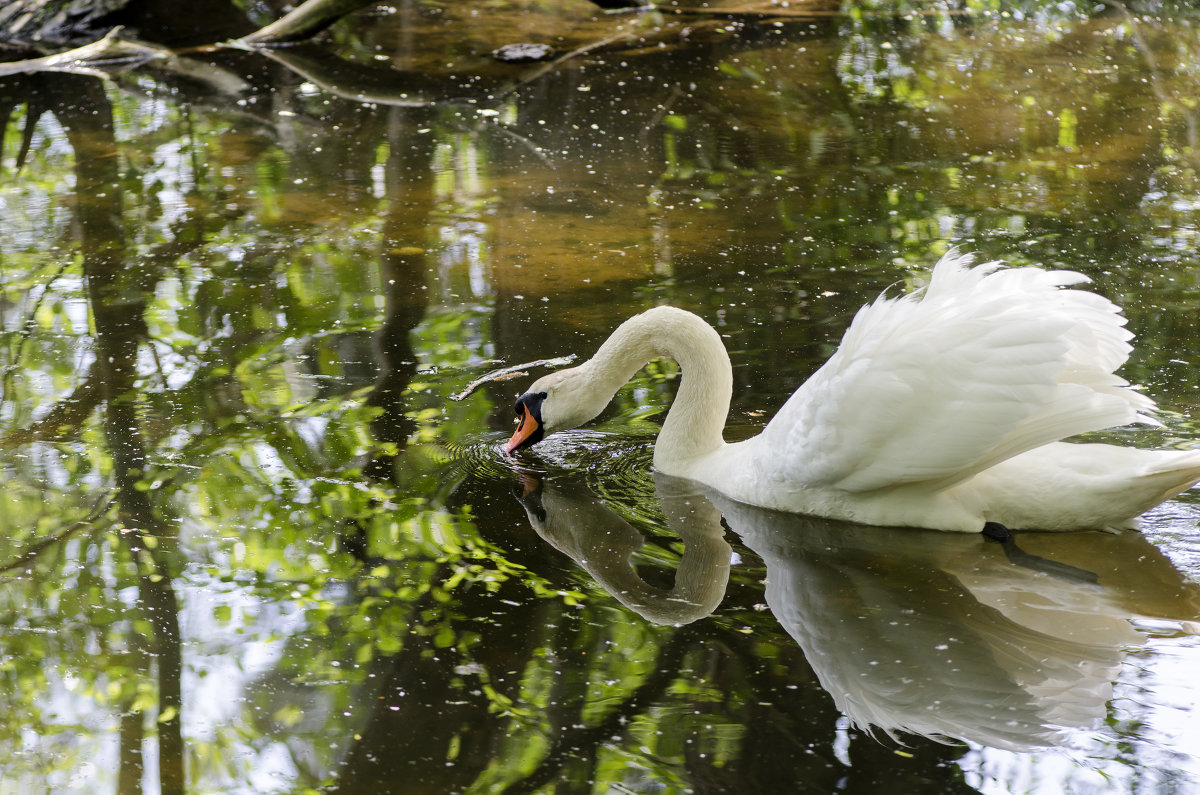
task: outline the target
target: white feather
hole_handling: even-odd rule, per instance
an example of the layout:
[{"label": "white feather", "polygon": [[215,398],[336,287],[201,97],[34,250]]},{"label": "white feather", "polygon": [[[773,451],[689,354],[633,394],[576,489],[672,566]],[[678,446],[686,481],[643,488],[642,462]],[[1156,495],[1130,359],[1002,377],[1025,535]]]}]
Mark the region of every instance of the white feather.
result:
[{"label": "white feather", "polygon": [[969,268],[970,258],[953,252],[940,259],[924,292],[891,299],[883,297],[859,311],[836,353],[789,400],[764,431],[762,442],[776,452],[761,470],[774,479],[862,492],[921,480],[949,486],[1020,453],[1072,435],[1150,419],[1153,403],[1113,373],[1131,352],[1119,307],[1096,295],[1062,287],[1087,281],[1080,273],[1029,268],[1000,270],[997,262]]}]

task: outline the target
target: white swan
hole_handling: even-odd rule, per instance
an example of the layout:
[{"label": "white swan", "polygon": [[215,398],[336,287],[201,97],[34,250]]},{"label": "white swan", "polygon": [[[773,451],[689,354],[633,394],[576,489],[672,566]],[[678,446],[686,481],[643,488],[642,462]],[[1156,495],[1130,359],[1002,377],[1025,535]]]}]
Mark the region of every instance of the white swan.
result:
[{"label": "white swan", "polygon": [[1089,280],[1079,273],[985,264],[970,268],[971,257],[952,251],[938,261],[926,289],[896,298],[881,297],[858,312],[834,356],[795,392],[758,437],[728,445],[721,436],[732,393],[732,367],[718,333],[696,315],[671,307],[657,307],[623,322],[587,363],[539,378],[515,403],[520,425],[505,447],[506,453],[539,442],[545,435],[593,420],[633,374],[652,358],[671,357],[681,366],[682,381],[655,445],[654,466],[663,473],[698,481],[736,500],[763,507],[871,524],[979,532],[990,522],[1012,529],[1071,530],[1131,527],[1135,516],[1200,481],[1200,450],[1151,451],[1104,444],[1063,444],[1064,437],[1134,422],[1158,423],[1148,416],[1155,404],[1113,373],[1128,358],[1130,334],[1118,307],[1092,292],[1059,289]]}]

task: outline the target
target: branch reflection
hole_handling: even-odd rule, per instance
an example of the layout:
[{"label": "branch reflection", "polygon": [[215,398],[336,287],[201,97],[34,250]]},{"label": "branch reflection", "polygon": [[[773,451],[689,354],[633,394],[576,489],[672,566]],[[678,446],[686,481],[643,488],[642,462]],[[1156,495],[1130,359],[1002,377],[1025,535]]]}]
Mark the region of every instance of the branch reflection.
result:
[{"label": "branch reflection", "polygon": [[1170,633],[1200,634],[1200,587],[1188,581],[1141,533],[1022,534],[1017,552],[976,536],[870,527],[763,510],[697,491],[695,486],[659,476],[654,480],[670,528],[686,541],[686,551],[670,595],[648,585],[629,567],[629,556],[641,546],[641,535],[586,488],[549,480],[521,498],[533,526],[543,538],[581,564],[611,595],[643,616],[659,623],[694,621],[716,610],[727,585],[729,552],[721,537],[721,514],[749,549],[761,557],[767,569],[766,601],[773,614],[800,647],[835,706],[857,726],[894,737],[904,732],[943,741],[962,740],[1017,751],[1062,743],[1068,730],[1089,728],[1104,717],[1124,656],[1147,637],[1134,626],[1140,621],[1165,622]]}]

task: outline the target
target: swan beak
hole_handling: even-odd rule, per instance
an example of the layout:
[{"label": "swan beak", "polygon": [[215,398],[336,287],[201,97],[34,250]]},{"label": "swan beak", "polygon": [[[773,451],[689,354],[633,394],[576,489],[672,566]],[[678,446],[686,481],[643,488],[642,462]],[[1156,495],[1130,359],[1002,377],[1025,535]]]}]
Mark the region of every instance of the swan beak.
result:
[{"label": "swan beak", "polygon": [[518,426],[511,438],[504,446],[504,452],[510,454],[522,446],[533,443],[530,439],[539,433],[540,426],[533,413],[527,410],[522,410]]},{"label": "swan beak", "polygon": [[510,454],[518,449],[536,444],[542,440],[544,433],[542,422],[541,407],[543,402],[547,397],[546,391],[537,393],[525,393],[518,398],[514,406],[515,413],[519,419],[518,427],[511,438],[504,446],[504,452]]}]

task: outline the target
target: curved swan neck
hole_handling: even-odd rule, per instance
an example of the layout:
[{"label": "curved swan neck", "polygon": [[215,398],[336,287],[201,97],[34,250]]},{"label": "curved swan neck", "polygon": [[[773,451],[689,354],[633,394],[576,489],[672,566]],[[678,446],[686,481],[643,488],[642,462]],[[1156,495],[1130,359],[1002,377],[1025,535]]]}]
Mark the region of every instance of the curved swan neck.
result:
[{"label": "curved swan neck", "polygon": [[655,466],[667,474],[684,474],[687,463],[716,450],[723,445],[722,431],[728,414],[732,391],[732,367],[719,333],[693,313],[663,305],[629,319],[615,330],[592,358],[584,366],[607,394],[615,394],[641,367],[654,358],[666,357],[678,362],[682,372],[681,382],[655,446]]}]

